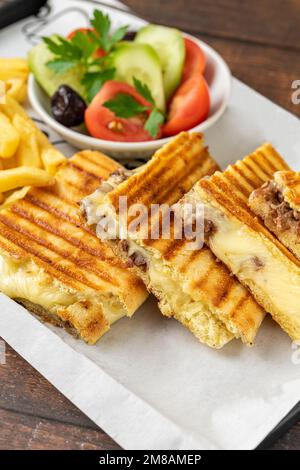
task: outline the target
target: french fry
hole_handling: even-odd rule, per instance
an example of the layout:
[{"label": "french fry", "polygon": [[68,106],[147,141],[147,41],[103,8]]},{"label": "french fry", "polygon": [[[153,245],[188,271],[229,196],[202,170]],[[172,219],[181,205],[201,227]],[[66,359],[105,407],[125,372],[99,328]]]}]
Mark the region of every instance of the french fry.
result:
[{"label": "french fry", "polygon": [[37,168],[23,166],[16,168],[0,171],[0,192],[4,192],[24,186],[45,186],[50,185],[55,183],[55,179],[45,171]]},{"label": "french fry", "polygon": [[21,115],[25,119],[30,120],[30,119],[23,107],[18,103],[15,99],[8,95],[6,95],[6,102],[4,103],[0,103],[0,109],[2,113],[3,113],[12,121],[14,116],[17,114]]},{"label": "french fry", "polygon": [[[50,175],[54,175],[59,167],[65,163],[66,159],[63,154],[56,149],[49,141],[46,135],[41,131],[27,114],[21,105],[11,96],[7,95],[5,104],[0,104],[0,110],[11,122],[20,135],[20,143],[15,155],[9,159],[3,160],[3,166],[4,170],[11,170],[18,166],[23,167],[28,167],[30,166],[38,168],[44,167]],[[26,185],[25,181],[24,183],[17,185],[19,186]],[[0,189],[1,192],[1,184]]]},{"label": "french fry", "polygon": [[25,166],[29,167],[42,168],[38,145],[37,142],[36,137],[34,133],[29,133],[26,137],[22,134],[20,144],[17,151],[15,155],[16,161],[16,166]]},{"label": "french fry", "polygon": [[[1,207],[2,208],[12,204],[18,200],[24,198],[30,188],[30,186],[24,186],[23,188],[13,191],[5,200]],[[4,199],[4,198],[3,194],[0,193],[3,198]],[[2,201],[0,201],[1,203],[3,200]]]},{"label": "french fry", "polygon": [[20,103],[22,103],[26,100],[27,94],[27,90],[26,79],[20,78],[11,78],[5,81],[6,87],[6,93]]},{"label": "french fry", "polygon": [[6,96],[6,104],[0,104],[0,110],[8,117],[13,121],[15,115],[19,115],[24,118],[31,127],[36,131],[37,135],[37,139],[40,147],[43,148],[54,148],[49,141],[46,136],[35,124],[32,120],[27,114],[23,107],[14,99],[10,96]]},{"label": "french fry", "polygon": [[4,58],[0,60],[0,80],[7,80],[11,78],[22,78],[27,79],[29,72],[28,64],[26,60],[21,58]]},{"label": "french fry", "polygon": [[41,157],[43,164],[44,167],[47,172],[52,175],[55,175],[56,171],[64,164],[65,164],[67,160],[64,156],[63,154],[53,147],[53,148],[49,147],[51,148],[44,148],[41,153]]},{"label": "french fry", "polygon": [[15,153],[19,145],[20,140],[20,136],[18,132],[12,125],[9,119],[4,114],[0,113],[0,157],[4,158],[8,158],[12,157]]},{"label": "french fry", "polygon": [[5,159],[1,159],[1,163],[2,167],[1,169],[9,169],[17,167],[17,162],[16,157],[14,154],[12,157]]},{"label": "french fry", "polygon": [[15,128],[19,133],[21,137],[19,146],[15,156],[16,158],[17,166],[32,166],[38,168],[42,167],[37,139],[37,133],[35,127],[31,125],[31,122],[25,119],[17,113],[13,118],[12,123]]}]

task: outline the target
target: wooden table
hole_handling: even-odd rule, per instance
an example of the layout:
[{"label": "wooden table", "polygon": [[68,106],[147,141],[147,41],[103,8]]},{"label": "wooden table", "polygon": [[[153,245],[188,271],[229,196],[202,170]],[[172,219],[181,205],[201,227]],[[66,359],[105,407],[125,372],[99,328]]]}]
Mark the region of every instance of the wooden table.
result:
[{"label": "wooden table", "polygon": [[[296,79],[300,79],[300,62],[299,58],[300,42],[300,0],[259,0],[255,1],[237,0],[176,0],[170,1],[160,0],[125,0],[127,4],[140,16],[150,21],[176,26],[201,38],[219,51],[228,63],[234,75],[278,104],[300,116],[300,106],[293,105],[291,101],[291,82]],[[118,449],[118,445],[85,416],[7,345],[7,364],[0,367],[0,449]],[[293,427],[273,445],[272,449],[300,449],[300,422]]]}]

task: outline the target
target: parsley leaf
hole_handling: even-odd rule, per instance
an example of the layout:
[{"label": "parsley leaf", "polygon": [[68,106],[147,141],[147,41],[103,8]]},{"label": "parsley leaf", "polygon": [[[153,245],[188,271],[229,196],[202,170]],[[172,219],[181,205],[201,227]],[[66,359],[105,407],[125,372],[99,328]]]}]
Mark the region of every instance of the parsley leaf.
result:
[{"label": "parsley leaf", "polygon": [[118,42],[122,40],[128,29],[127,25],[119,28],[110,36],[111,22],[109,16],[98,10],[94,10],[94,16],[91,21],[91,25],[95,28],[96,33],[91,33],[94,39],[98,44],[106,53],[110,52],[114,45]]},{"label": "parsley leaf", "polygon": [[147,110],[148,108],[139,104],[132,96],[124,93],[118,93],[114,98],[107,101],[103,103],[103,107],[104,106],[114,112],[116,116],[124,118],[129,118],[141,113]]},{"label": "parsley leaf", "polygon": [[53,54],[59,58],[63,59],[67,59],[71,60],[75,62],[80,61],[82,57],[82,50],[75,44],[71,41],[67,40],[60,36],[55,36],[55,39],[44,37],[43,40],[47,45],[49,49]]},{"label": "parsley leaf", "polygon": [[151,111],[144,125],[145,130],[149,133],[152,138],[156,137],[159,131],[160,126],[164,123],[165,119],[164,115],[156,106],[149,87],[136,78],[134,76],[133,80],[135,88],[152,106],[141,106],[136,99],[129,94],[119,93],[113,98],[105,102],[103,105],[112,111],[117,117],[128,118],[135,116],[145,111]]},{"label": "parsley leaf", "polygon": [[124,26],[119,28],[112,34],[110,42],[110,47],[112,48],[115,44],[123,39],[127,32],[129,28],[128,24]]},{"label": "parsley leaf", "polygon": [[135,77],[133,77],[133,81],[135,89],[139,92],[140,96],[141,95],[149,102],[153,105],[155,106],[155,103],[150,90],[146,83],[144,84],[139,80]]},{"label": "parsley leaf", "polygon": [[92,20],[91,19],[91,24],[99,35],[98,39],[99,43],[104,50],[107,51],[107,43],[109,39],[109,33],[111,26],[111,22],[109,16],[98,10],[94,10],[94,16]]},{"label": "parsley leaf", "polygon": [[86,60],[90,58],[97,48],[97,44],[96,44],[92,41],[88,35],[80,31],[77,31],[74,35],[71,40],[71,44],[79,48],[81,51],[82,58]]},{"label": "parsley leaf", "polygon": [[[109,54],[116,43],[122,40],[128,29],[128,26],[121,27],[111,34],[111,21],[108,15],[98,10],[94,10],[93,17],[90,22],[95,30],[84,32],[77,30],[70,40],[58,35],[50,37],[44,37],[43,40],[54,56],[53,59],[47,62],[47,66],[54,72],[58,74],[62,74],[75,66],[80,66],[80,72],[83,77],[81,81],[86,91],[85,96],[90,102],[105,82],[114,78],[115,70],[109,67]],[[99,57],[94,53],[100,48],[105,51],[106,55]]]},{"label": "parsley leaf", "polygon": [[165,117],[162,112],[161,112],[155,108],[154,108],[147,120],[144,127],[153,138],[157,136],[159,129],[160,126],[164,123],[165,119]]},{"label": "parsley leaf", "polygon": [[105,82],[114,78],[115,71],[114,67],[110,69],[106,69],[102,71],[96,72],[87,72],[84,76],[81,82],[85,87],[87,91],[87,98],[90,103],[93,99]]}]

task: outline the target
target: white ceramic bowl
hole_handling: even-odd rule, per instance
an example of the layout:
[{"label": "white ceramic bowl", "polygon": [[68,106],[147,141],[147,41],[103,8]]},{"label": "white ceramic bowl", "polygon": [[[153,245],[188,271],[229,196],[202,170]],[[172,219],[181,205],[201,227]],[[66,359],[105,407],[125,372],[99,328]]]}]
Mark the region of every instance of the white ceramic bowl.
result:
[{"label": "white ceramic bowl", "polygon": [[[92,137],[77,130],[68,128],[57,122],[52,116],[50,112],[50,102],[49,98],[38,84],[32,74],[29,78],[28,94],[32,106],[47,125],[55,131],[76,148],[98,150],[116,158],[121,159],[150,157],[154,152],[164,144],[168,142],[171,138],[165,138],[152,141],[134,143],[128,143],[108,141]],[[209,115],[205,121],[191,129],[191,131],[203,132],[211,126],[221,117],[227,106],[229,99],[231,87],[231,76],[230,71],[226,63],[218,53],[204,42],[192,36],[186,34],[185,36],[190,38],[200,45],[206,55],[207,60],[207,64],[205,72],[205,77],[209,85],[211,101],[211,107]]]}]

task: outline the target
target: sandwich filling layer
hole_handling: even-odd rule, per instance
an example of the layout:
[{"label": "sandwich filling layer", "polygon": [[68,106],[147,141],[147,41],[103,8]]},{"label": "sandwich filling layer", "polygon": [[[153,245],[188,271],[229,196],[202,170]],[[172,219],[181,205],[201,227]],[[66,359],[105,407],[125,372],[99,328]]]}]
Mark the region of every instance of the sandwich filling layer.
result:
[{"label": "sandwich filling layer", "polygon": [[[275,181],[269,181],[263,185],[263,186],[252,193],[249,200],[251,209],[252,207],[256,214],[262,217],[267,226],[271,226],[272,231],[274,229],[279,232],[291,231],[298,236],[300,235],[300,212],[291,206],[287,200],[285,200],[282,190]],[[259,204],[257,207],[256,202],[260,203],[263,202],[263,207]]]},{"label": "sandwich filling layer", "polygon": [[251,229],[234,217],[229,215],[211,202],[197,196],[197,200],[204,204],[206,218],[211,221],[213,229],[209,235],[207,241],[211,249],[218,258],[226,264],[242,283],[249,287],[259,303],[263,305],[266,311],[270,312],[278,322],[290,335],[292,339],[300,340],[300,268],[285,257],[267,238]]},{"label": "sandwich filling layer", "polygon": [[184,289],[178,281],[173,272],[160,258],[149,252],[146,248],[141,246],[135,242],[126,240],[119,243],[120,249],[124,251],[131,260],[133,264],[140,268],[144,272],[143,279],[149,291],[155,294],[159,300],[159,305],[162,312],[166,316],[175,318],[190,329],[200,341],[214,348],[221,348],[235,336],[228,331],[222,321],[218,320],[202,302],[194,300]]},{"label": "sandwich filling layer", "polygon": [[[160,257],[149,251],[136,240],[135,241],[128,238],[125,240],[114,241],[118,246],[118,251],[122,253],[133,265],[137,267],[148,290],[154,294],[159,300],[159,306],[163,314],[169,317],[173,317],[189,328],[200,341],[214,348],[221,348],[235,336],[232,332],[228,331],[224,323],[211,313],[210,309],[205,307],[203,303],[194,299],[183,289],[181,285],[175,277],[172,270],[164,263]],[[102,185],[95,193],[83,200],[83,208],[89,225],[97,225],[104,216],[114,217],[115,224],[118,228],[118,218],[112,206],[104,203],[106,192]],[[108,180],[108,184],[112,183],[114,176]]]},{"label": "sandwich filling layer", "polygon": [[[0,256],[0,291],[13,299],[17,299],[20,303],[24,303],[23,299],[32,304],[37,305],[44,309],[49,317],[49,319],[52,314],[55,319],[54,323],[65,322],[69,323],[75,327],[80,321],[80,316],[84,317],[84,312],[89,312],[91,321],[94,322],[96,318],[103,316],[108,328],[116,321],[126,315],[126,311],[120,303],[116,302],[112,303],[109,299],[105,300],[101,295],[101,301],[95,296],[95,292],[79,292],[65,286],[56,279],[52,279],[46,272],[32,261],[20,261],[2,254]],[[80,333],[85,340],[84,328]],[[85,328],[89,329],[90,325],[88,323]]]}]

